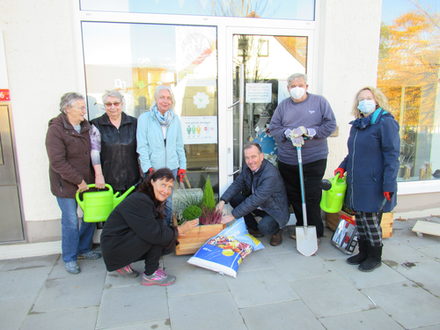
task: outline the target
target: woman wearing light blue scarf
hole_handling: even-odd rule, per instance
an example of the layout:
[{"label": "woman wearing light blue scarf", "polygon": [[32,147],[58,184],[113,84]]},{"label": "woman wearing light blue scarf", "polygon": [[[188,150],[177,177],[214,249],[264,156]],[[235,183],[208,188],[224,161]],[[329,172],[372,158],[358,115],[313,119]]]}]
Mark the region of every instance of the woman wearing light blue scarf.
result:
[{"label": "woman wearing light blue scarf", "polygon": [[[155,102],[150,111],[144,113],[138,118],[137,135],[137,151],[142,171],[147,175],[151,172],[160,168],[166,167],[172,170],[174,175],[178,175],[182,180],[186,173],[186,159],[183,140],[180,120],[173,110],[175,102],[171,87],[167,86],[157,86],[155,93]],[[166,219],[171,222],[171,198],[170,196],[167,206]]]}]

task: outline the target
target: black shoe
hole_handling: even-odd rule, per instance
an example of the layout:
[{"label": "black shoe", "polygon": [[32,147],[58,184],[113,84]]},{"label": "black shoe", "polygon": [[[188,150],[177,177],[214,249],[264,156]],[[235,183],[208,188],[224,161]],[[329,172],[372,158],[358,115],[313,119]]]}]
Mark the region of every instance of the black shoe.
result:
[{"label": "black shoe", "polygon": [[250,234],[256,238],[260,238],[264,236],[259,230],[254,230],[256,229],[249,228],[248,230],[249,234]]},{"label": "black shoe", "polygon": [[368,255],[367,259],[362,262],[359,266],[358,269],[361,271],[366,272],[370,272],[377,268],[381,266],[381,264],[382,246],[369,246],[368,249]]},{"label": "black shoe", "polygon": [[367,241],[363,240],[359,240],[358,244],[359,252],[357,255],[352,256],[347,259],[346,260],[347,263],[351,265],[358,265],[360,264],[367,259],[368,255],[368,245]]},{"label": "black shoe", "polygon": [[273,234],[270,240],[270,245],[275,246],[277,246],[281,244],[282,242],[282,230],[278,230],[277,232]]}]

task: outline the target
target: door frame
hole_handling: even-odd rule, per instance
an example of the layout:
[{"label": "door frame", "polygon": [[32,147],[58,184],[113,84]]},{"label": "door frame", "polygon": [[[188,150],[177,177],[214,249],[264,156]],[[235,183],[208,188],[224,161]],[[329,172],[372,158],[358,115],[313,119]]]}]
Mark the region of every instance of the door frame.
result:
[{"label": "door frame", "polygon": [[[221,119],[219,122],[218,133],[219,137],[218,142],[219,155],[225,155],[219,158],[219,194],[221,195],[233,181],[234,177],[233,140],[233,111],[237,111],[238,107],[233,105],[233,72],[234,67],[233,58],[234,54],[233,43],[233,36],[238,34],[255,35],[280,36],[299,36],[308,38],[306,67],[309,85],[314,85],[316,61],[315,55],[316,51],[315,28],[315,24],[308,24],[290,28],[284,27],[275,27],[269,28],[258,26],[228,26],[224,28],[223,43],[224,51],[219,53],[219,65],[218,90],[219,110],[218,114]],[[286,78],[290,74],[295,72],[288,72]],[[220,35],[219,38],[219,45],[218,49],[220,49]]]}]

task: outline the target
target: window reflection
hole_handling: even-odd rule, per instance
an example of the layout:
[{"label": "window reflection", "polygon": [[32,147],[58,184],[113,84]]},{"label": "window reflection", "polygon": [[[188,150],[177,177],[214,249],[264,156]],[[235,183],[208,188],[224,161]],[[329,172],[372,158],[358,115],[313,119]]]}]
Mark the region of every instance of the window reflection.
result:
[{"label": "window reflection", "polygon": [[[259,142],[267,159],[275,164],[277,157],[277,148],[274,140],[270,135],[268,128],[271,118],[279,102],[288,97],[287,84],[286,80],[289,75],[296,72],[306,73],[308,37],[298,36],[282,36],[238,34],[233,36],[234,50],[234,101],[239,100],[240,90],[244,89],[245,99],[243,110],[243,120],[241,120],[239,111],[234,111],[234,171],[240,167],[240,140],[244,143],[252,141]],[[244,77],[239,77],[242,71]]]},{"label": "window reflection", "polygon": [[396,15],[396,11],[388,9],[394,2],[390,0],[384,0],[383,5],[383,25],[382,23],[378,75],[378,85],[389,98],[391,111],[400,125],[401,146],[399,180],[405,181],[439,179],[440,169],[440,154],[439,150],[440,138],[440,109],[438,83],[438,79],[440,52],[438,41],[440,36],[439,23],[440,3],[435,0],[430,0],[423,2],[423,7],[420,2],[406,1],[399,1],[399,9],[403,11]]},{"label": "window reflection", "polygon": [[98,11],[110,11],[140,13],[166,14],[189,15],[214,16],[243,17],[306,20],[314,20],[314,16],[315,0],[227,0],[217,1],[195,0],[174,0],[160,1],[118,0],[81,0],[81,10]]},{"label": "window reflection", "polygon": [[101,97],[105,90],[118,89],[123,93],[126,101],[125,112],[136,117],[149,110],[154,102],[154,92],[156,87],[163,84],[172,86],[176,98],[175,111],[181,118],[188,166],[188,176],[192,185],[199,186],[198,182],[203,182],[207,172],[215,172],[210,175],[213,186],[218,184],[217,126],[217,70],[216,27],[203,27],[145,24],[110,23],[106,22],[82,22],[88,110],[90,120],[105,113]]},{"label": "window reflection", "polygon": [[4,165],[3,150],[2,143],[1,134],[0,136],[0,165]]}]

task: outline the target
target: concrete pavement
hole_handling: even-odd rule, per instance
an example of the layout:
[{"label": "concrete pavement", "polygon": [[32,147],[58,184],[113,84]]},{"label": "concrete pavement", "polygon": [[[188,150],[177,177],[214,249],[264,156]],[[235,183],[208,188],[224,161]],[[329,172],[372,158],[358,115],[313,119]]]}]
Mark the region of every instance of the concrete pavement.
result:
[{"label": "concrete pavement", "polygon": [[[327,231],[316,256],[304,257],[296,251],[295,243],[285,230],[283,245],[276,247],[270,246],[266,237],[261,239],[267,248],[250,254],[241,265],[236,279],[187,264],[188,256],[166,256],[163,261],[167,271],[177,276],[177,283],[168,287],[141,287],[138,279],[121,278],[106,272],[103,261],[79,261],[82,271],[78,276],[66,273],[59,255],[0,261],[0,329],[131,329],[167,329],[180,330],[250,329],[254,330],[281,329],[440,329],[440,238],[432,236],[418,237],[410,231],[416,219],[405,221],[394,221],[394,237],[385,240],[382,266],[371,273],[364,273],[345,263],[346,256],[330,244],[331,231]],[[142,272],[142,263],[136,263],[133,267]],[[440,217],[429,219],[440,223]]]}]

